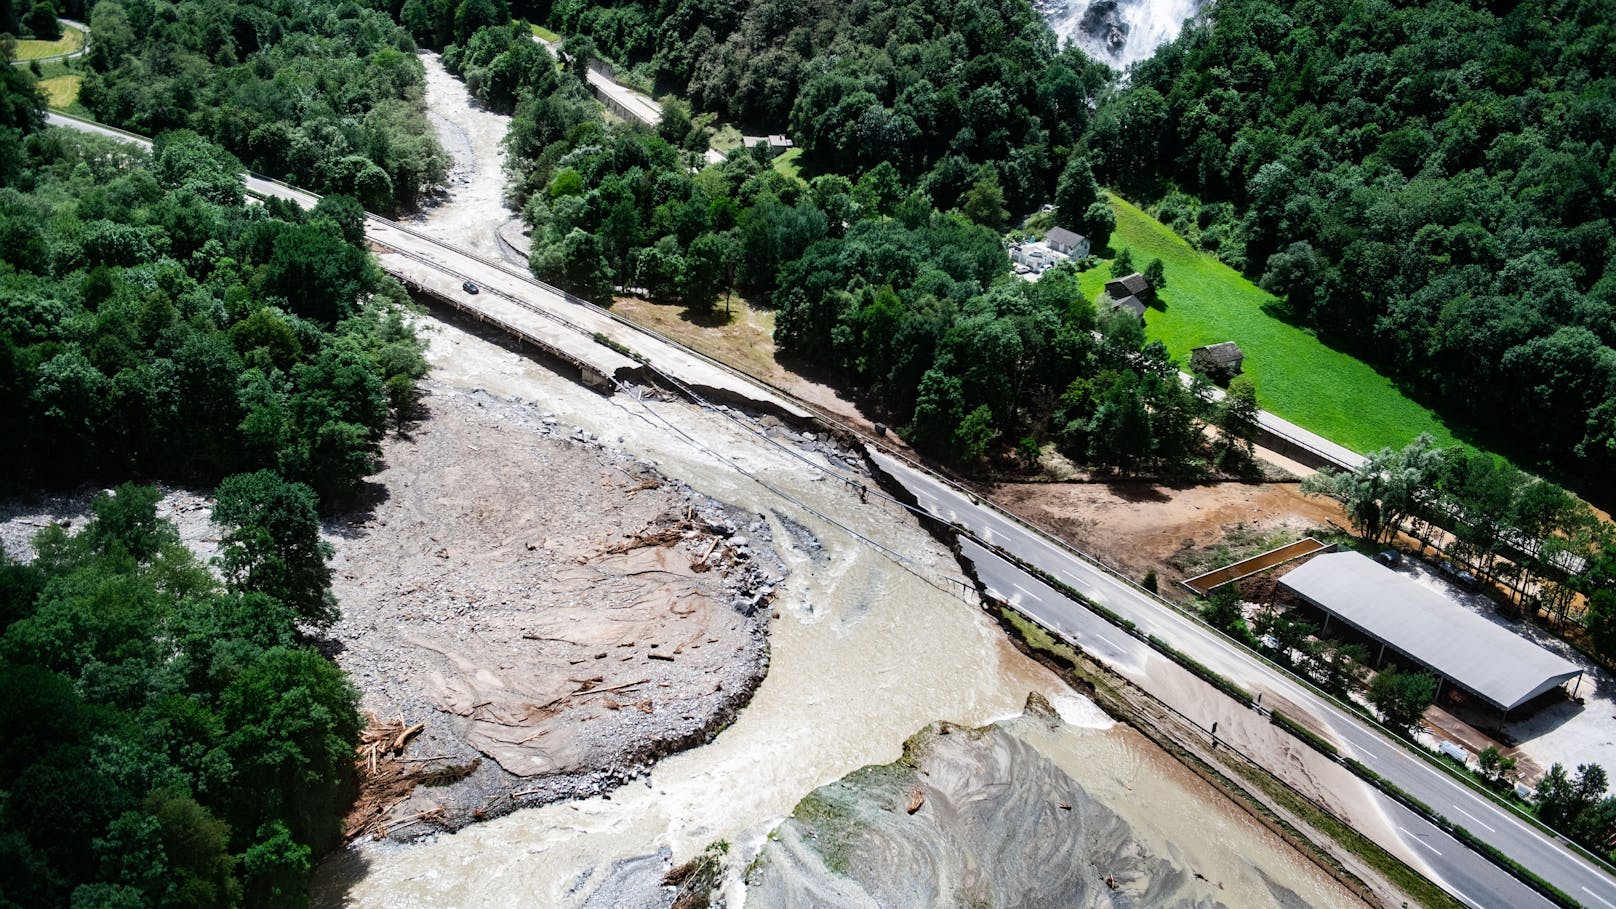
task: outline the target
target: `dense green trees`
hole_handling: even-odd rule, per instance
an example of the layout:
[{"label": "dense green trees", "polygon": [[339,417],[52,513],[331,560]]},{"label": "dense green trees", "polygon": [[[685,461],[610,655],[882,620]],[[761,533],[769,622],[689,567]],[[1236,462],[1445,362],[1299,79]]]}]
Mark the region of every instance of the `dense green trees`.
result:
[{"label": "dense green trees", "polygon": [[1580,479],[1595,498],[1608,496],[1616,448],[1616,211],[1611,200],[1616,142],[1616,19],[1607,0],[1563,4],[1532,2],[1505,7],[1466,0],[1418,4],[1221,0],[1208,18],[1136,68],[1128,85],[1105,100],[1081,145],[1101,180],[1158,203],[1155,212],[1175,230],[1283,296],[1294,318],[1363,356],[1451,414],[1488,431],[1490,445]]},{"label": "dense green trees", "polygon": [[1428,435],[1422,435],[1402,450],[1385,449],[1371,454],[1360,468],[1350,471],[1322,471],[1304,482],[1303,491],[1332,496],[1342,502],[1348,517],[1361,535],[1374,542],[1380,542],[1395,534],[1404,519],[1414,512],[1423,498],[1435,487],[1443,458]]},{"label": "dense green trees", "polygon": [[344,493],[372,471],[382,433],[410,403],[425,368],[420,343],[401,317],[402,290],[381,275],[363,249],[363,212],[356,200],[329,195],[310,213],[278,200],[246,205],[237,159],[191,131],[160,134],[150,156],[131,145],[61,130],[40,130],[32,82],[6,66],[0,135],[17,154],[0,173],[0,423],[12,431],[2,456],[4,487],[79,483],[138,475],[219,483],[214,520],[220,527],[219,581],[181,546],[173,527],[157,518],[155,490],[126,484],[93,502],[93,520],[75,536],[53,526],[37,536],[37,560],[25,565],[0,557],[0,810],[0,904],[30,906],[304,906],[314,856],[338,842],[360,722],[356,691],[308,639],[336,618],[316,496]]},{"label": "dense green trees", "polygon": [[766,132],[789,132],[814,163],[854,176],[887,162],[906,183],[927,192],[944,211],[957,207],[964,192],[980,187],[978,205],[997,182],[1010,214],[1023,214],[1046,199],[1089,117],[1088,100],[1111,74],[1075,50],[1061,51],[1037,12],[1020,0],[926,2],[891,0],[859,4],[757,0],[724,5],[695,0],[672,3],[626,0],[609,4],[556,0],[531,4],[534,15],[566,34],[587,34],[604,53],[622,65],[638,65],[655,83],[690,101],[696,109]]},{"label": "dense green trees", "polygon": [[330,198],[309,214],[285,204],[244,205],[234,161],[220,149],[186,132],[159,137],[151,163],[128,145],[53,130],[30,137],[24,161],[30,171],[0,193],[0,420],[20,430],[1,456],[6,484],[73,483],[98,475],[136,474],[208,481],[231,472],[269,467],[327,494],[341,494],[372,471],[379,442],[392,417],[412,401],[414,381],[425,371],[419,344],[400,318],[401,290],[378,272],[361,245],[355,203]]},{"label": "dense green trees", "polygon": [[[75,536],[53,527],[38,535],[38,560],[23,566],[0,556],[0,720],[8,730],[0,749],[0,901],[10,905],[204,907],[305,905],[312,854],[336,842],[358,733],[357,695],[335,666],[298,638],[298,610],[263,591],[223,587],[182,547],[172,526],[156,518],[156,491],[128,484],[94,502],[94,519]],[[307,549],[287,554],[293,573],[324,576],[324,552]],[[226,522],[235,536],[245,528],[238,514]]]},{"label": "dense green trees", "polygon": [[381,10],[325,0],[291,6],[266,2],[178,3],[167,0],[99,0],[91,11],[92,43],[80,100],[102,121],[148,135],[187,127],[219,144],[255,170],[319,192],[351,195],[373,211],[412,207],[422,193],[442,180],[448,161],[425,118],[422,100],[423,72],[410,37]]},{"label": "dense green trees", "polygon": [[484,28],[469,35],[463,43],[450,45],[444,52],[444,64],[449,71],[463,78],[469,91],[492,110],[512,114],[519,99],[530,96],[549,96],[561,86],[554,59],[544,47],[533,41],[524,26],[518,24]]},{"label": "dense green trees", "polygon": [[[1215,457],[1201,431],[1214,416],[1197,389],[1185,389],[1160,345],[1147,346],[1137,319],[1108,319],[1098,342],[1094,307],[1079,290],[1075,269],[1054,269],[1032,284],[1012,278],[998,228],[1006,217],[1008,192],[991,166],[962,171],[957,211],[944,212],[890,161],[879,161],[856,178],[827,172],[805,183],[771,167],[766,148],[739,152],[692,173],[695,155],[670,141],[684,129],[647,129],[604,122],[573,79],[531,84],[519,91],[511,138],[513,194],[533,226],[531,264],[537,276],[570,292],[605,303],[617,287],[659,301],[705,310],[732,287],[776,308],[775,338],[782,354],[842,374],[875,411],[929,452],[970,463],[995,450],[1000,441],[1052,439],[1070,456],[1108,471],[1180,476],[1204,475]],[[466,60],[498,59],[498,48],[527,40],[518,29],[484,29],[468,41]],[[1244,452],[1250,432],[1235,420],[1231,446]]]},{"label": "dense green trees", "polygon": [[1616,796],[1607,795],[1608,779],[1606,771],[1598,764],[1579,765],[1574,778],[1560,763],[1555,763],[1539,782],[1534,792],[1538,815],[1543,821],[1596,852],[1605,852],[1607,834],[1616,824]]},{"label": "dense green trees", "polygon": [[62,36],[62,28],[57,16],[57,9],[47,0],[41,0],[34,4],[26,19],[27,26],[34,38],[42,40],[56,40]]},{"label": "dense green trees", "polygon": [[1385,450],[1372,454],[1360,468],[1349,472],[1324,471],[1304,482],[1303,491],[1338,498],[1360,534],[1374,542],[1390,541],[1401,528],[1423,542],[1438,542],[1446,556],[1473,567],[1482,579],[1499,584],[1534,615],[1542,611],[1559,623],[1566,620],[1578,593],[1589,596],[1584,620],[1596,650],[1608,660],[1616,656],[1616,600],[1609,596],[1616,578],[1616,534],[1609,523],[1598,519],[1589,506],[1560,488],[1522,472],[1502,460],[1464,448],[1436,449],[1424,435],[1400,451]]},{"label": "dense green trees", "polygon": [[1434,676],[1423,673],[1401,672],[1385,667],[1376,674],[1368,689],[1368,697],[1386,726],[1409,737],[1420,727],[1424,711],[1434,701],[1439,681]]}]

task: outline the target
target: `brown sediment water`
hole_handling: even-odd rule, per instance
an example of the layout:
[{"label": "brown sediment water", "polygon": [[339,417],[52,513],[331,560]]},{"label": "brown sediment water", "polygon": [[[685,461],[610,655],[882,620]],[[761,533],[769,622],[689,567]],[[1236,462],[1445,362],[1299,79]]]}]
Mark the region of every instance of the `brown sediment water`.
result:
[{"label": "brown sediment water", "polygon": [[[1038,691],[1055,703],[1069,723],[1028,739],[1147,834],[1165,856],[1183,856],[1213,880],[1246,881],[1255,866],[1293,892],[1331,894],[1314,905],[1349,905],[1351,899],[1316,868],[1272,837],[1227,835],[1242,825],[1222,797],[1164,769],[1172,761],[1138,737],[1118,728],[1041,666],[1021,655],[976,605],[954,560],[912,517],[887,502],[860,503],[856,492],[717,413],[678,402],[640,402],[625,392],[609,398],[584,390],[544,367],[450,325],[427,320],[437,381],[521,398],[658,466],[703,493],[767,517],[789,574],[776,594],[769,674],[735,722],[707,745],[666,758],[649,775],[606,796],[536,808],[410,845],[374,844],[351,851],[324,866],[315,889],[318,906],[579,906],[616,862],[668,850],[677,863],[719,840],[730,842],[733,867],[744,868],[772,827],[810,791],[866,765],[892,762],[913,733],[939,719],[973,727],[1019,714],[1029,692]],[[732,907],[745,901],[737,875],[728,882]],[[801,456],[823,462],[825,455],[809,446]]]},{"label": "brown sediment water", "polygon": [[[890,763],[917,731],[940,719],[971,727],[1019,715],[1030,691],[1042,693],[1066,722],[1018,733],[1137,829],[1141,841],[1174,862],[1236,889],[1228,905],[1278,905],[1251,883],[1259,872],[1317,906],[1352,906],[1353,898],[1303,857],[1264,831],[1143,738],[1120,726],[1018,650],[980,609],[953,556],[904,511],[873,496],[867,504],[849,487],[801,459],[827,463],[824,445],[796,444],[794,457],[720,414],[683,403],[598,395],[521,356],[451,324],[423,318],[435,381],[520,399],[639,457],[704,494],[765,517],[789,573],[775,594],[768,675],[734,723],[706,745],[662,759],[648,776],[600,797],[533,808],[413,844],[366,843],[332,858],[316,874],[316,906],[415,907],[580,906],[622,862],[666,851],[659,864],[684,861],[718,840],[729,842],[731,869],[744,869],[771,831],[809,792],[867,765]],[[486,252],[493,227],[510,214],[498,201],[504,185],[497,151],[507,118],[476,109],[435,57],[427,56],[428,101],[441,135],[457,158],[457,177],[447,204],[426,214],[422,229]],[[728,906],[745,904],[739,871],[724,884]]]}]

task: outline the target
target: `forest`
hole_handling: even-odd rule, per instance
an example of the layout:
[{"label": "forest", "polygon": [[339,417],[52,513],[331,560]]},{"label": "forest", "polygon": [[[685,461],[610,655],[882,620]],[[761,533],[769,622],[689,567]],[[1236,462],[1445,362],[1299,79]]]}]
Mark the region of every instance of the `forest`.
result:
[{"label": "forest", "polygon": [[592,47],[621,66],[645,70],[658,89],[688,100],[697,113],[709,112],[760,133],[789,133],[817,166],[855,179],[882,162],[891,163],[906,186],[926,192],[941,210],[954,209],[963,190],[988,173],[1002,187],[1011,212],[1023,214],[1044,202],[1090,116],[1088,102],[1111,77],[1110,71],[1074,49],[1061,50],[1038,14],[1023,0],[880,1],[853,3],[756,0],[731,4],[689,0],[674,4],[632,0],[609,3],[556,0],[517,6],[517,10],[568,35],[588,37]]},{"label": "forest", "polygon": [[[362,208],[352,197],[327,196],[309,213],[282,201],[248,204],[239,160],[189,129],[166,132],[151,150],[65,130],[43,130],[38,92],[27,69],[5,66],[0,87],[0,423],[9,429],[1,482],[7,495],[93,483],[122,484],[94,499],[90,523],[73,533],[52,524],[33,541],[37,557],[26,565],[0,553],[0,755],[0,905],[98,907],[305,906],[314,858],[339,842],[360,725],[356,691],[313,643],[337,615],[319,516],[375,470],[381,437],[409,411],[425,367],[421,344],[403,319],[404,290],[381,274],[363,245]],[[219,556],[202,565],[157,516],[157,491],[124,480],[204,483],[213,489]]]},{"label": "forest", "polygon": [[100,0],[91,9],[92,40],[80,100],[100,121],[148,136],[175,129],[191,129],[224,147],[254,171],[318,192],[352,196],[369,210],[384,212],[413,208],[427,190],[442,181],[448,161],[426,120],[422,97],[424,73],[409,34],[380,9],[334,1],[173,3],[166,0]]},{"label": "forest", "polygon": [[[1099,319],[1068,268],[1034,284],[1010,281],[999,233],[1009,202],[990,174],[967,186],[957,209],[945,211],[884,160],[857,177],[823,173],[805,182],[772,168],[765,150],[738,152],[721,164],[691,172],[696,150],[705,147],[704,127],[674,104],[655,131],[604,119],[573,70],[561,72],[521,26],[487,27],[445,50],[446,64],[465,75],[472,90],[491,105],[515,110],[509,137],[510,198],[533,226],[532,268],[538,277],[580,296],[605,302],[621,287],[702,313],[738,292],[777,309],[776,339],[784,356],[838,371],[875,411],[904,428],[918,447],[945,458],[977,462],[993,443],[1031,459],[1046,440],[1099,469],[1189,477],[1217,471],[1248,472],[1254,403],[1248,393],[1233,395],[1228,406],[1210,407],[1182,386],[1159,345],[1148,347],[1136,321]],[[1200,431],[1209,422],[1234,430],[1214,445]],[[1091,204],[1099,192],[1092,179],[1087,187]]]},{"label": "forest", "polygon": [[1592,495],[1607,500],[1616,452],[1616,55],[1616,10],[1608,0],[1535,1],[1504,7],[1476,2],[1409,4],[1309,0],[1281,5],[1261,0],[1220,0],[1210,22],[1193,26],[1136,69],[1128,86],[1105,96],[1079,150],[1102,181],[1143,202],[1176,230],[1285,298],[1285,315],[1392,374],[1410,393],[1480,431],[1479,442],[1577,481]]},{"label": "forest", "polygon": [[380,273],[362,246],[362,211],[352,199],[330,195],[308,214],[287,203],[244,204],[239,164],[221,149],[186,131],[165,134],[150,157],[119,142],[53,130],[28,137],[24,172],[0,191],[0,296],[0,421],[20,429],[1,456],[7,487],[64,486],[103,474],[211,482],[227,474],[269,468],[329,495],[345,494],[373,470],[380,439],[412,397],[415,379],[425,372],[419,344],[400,318],[403,289]]},{"label": "forest", "polygon": [[1104,216],[1067,201],[1066,180],[1097,177],[1284,299],[1282,315],[1374,364],[1481,443],[1602,497],[1616,461],[1616,217],[1616,41],[1616,11],[1608,0],[1527,3],[1505,10],[1474,1],[1413,4],[1236,0],[1224,3],[1120,82],[1075,51],[1056,49],[1046,28],[1025,4],[782,3],[768,0],[740,3],[544,0],[517,8],[693,107],[760,132],[789,132],[810,172],[858,178],[884,161],[942,212],[962,207],[964,192],[986,179],[999,184],[1007,223],[1055,200],[1063,222],[1100,237]]}]

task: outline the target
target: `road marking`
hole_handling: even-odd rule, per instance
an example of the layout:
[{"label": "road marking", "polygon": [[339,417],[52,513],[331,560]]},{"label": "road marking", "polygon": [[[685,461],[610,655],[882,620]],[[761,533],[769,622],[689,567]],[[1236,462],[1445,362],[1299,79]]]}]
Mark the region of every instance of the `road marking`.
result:
[{"label": "road marking", "polygon": [[1486,909],[1482,905],[1462,892],[1455,888],[1450,884],[1448,887],[1449,891],[1458,899],[1464,903],[1477,909]]},{"label": "road marking", "polygon": [[1490,832],[1497,833],[1496,829],[1487,824],[1480,819],[1461,808],[1454,806],[1454,810],[1470,818],[1478,824],[1486,829]]},{"label": "road marking", "polygon": [[1026,596],[1036,599],[1038,596],[1018,583],[1012,583],[1012,586]]},{"label": "road marking", "polygon": [[1616,909],[1616,903],[1613,903],[1601,897],[1585,886],[1581,887],[1581,889],[1590,896],[1607,906],[1610,906]]},{"label": "road marking", "polygon": [[1399,825],[1397,829],[1413,839],[1418,844],[1439,856],[1443,854],[1439,850],[1427,843],[1418,835]]},{"label": "road marking", "polygon": [[1096,639],[1108,645],[1114,650],[1121,654],[1124,650],[1113,641],[1103,635],[1097,634],[1091,635]]}]

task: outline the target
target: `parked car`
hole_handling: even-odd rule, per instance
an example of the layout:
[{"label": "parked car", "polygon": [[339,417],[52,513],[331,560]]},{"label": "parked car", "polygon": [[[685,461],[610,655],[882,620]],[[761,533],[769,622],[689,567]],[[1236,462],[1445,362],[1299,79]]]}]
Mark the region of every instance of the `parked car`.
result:
[{"label": "parked car", "polygon": [[462,285],[462,288],[466,293],[474,295],[479,293],[480,289],[477,284],[469,280],[465,280]]},{"label": "parked car", "polygon": [[1479,580],[1473,573],[1461,568],[1450,561],[1444,560],[1437,565],[1440,572],[1455,584],[1468,591],[1474,591],[1479,585]]},{"label": "parked car", "polygon": [[1388,567],[1395,567],[1401,563],[1402,559],[1402,553],[1395,549],[1388,549],[1377,554],[1374,558],[1375,561]]}]

